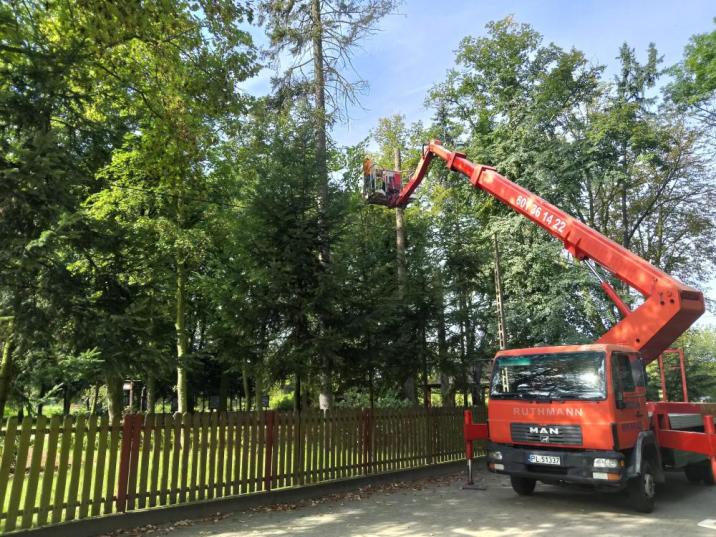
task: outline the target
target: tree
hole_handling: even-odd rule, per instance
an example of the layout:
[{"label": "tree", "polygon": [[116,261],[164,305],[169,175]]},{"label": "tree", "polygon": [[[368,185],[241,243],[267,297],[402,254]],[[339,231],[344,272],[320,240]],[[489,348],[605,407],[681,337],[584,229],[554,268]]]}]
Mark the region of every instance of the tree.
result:
[{"label": "tree", "polygon": [[[203,255],[202,246],[206,241],[200,217],[205,205],[200,201],[207,193],[205,168],[208,150],[218,138],[235,128],[238,116],[245,108],[245,99],[238,92],[238,83],[255,72],[254,52],[249,35],[240,24],[252,16],[249,7],[232,0],[205,3],[200,12],[182,2],[167,10],[156,9],[148,18],[144,12],[135,13],[142,22],[140,37],[129,37],[126,47],[118,47],[104,71],[110,79],[128,89],[124,104],[137,115],[139,134],[125,137],[122,149],[114,152],[113,163],[103,172],[109,187],[92,201],[95,205],[106,206],[111,202],[102,199],[104,195],[117,199],[127,189],[149,191],[165,198],[160,203],[140,198],[137,205],[127,208],[145,214],[137,220],[137,214],[129,215],[130,225],[140,222],[154,234],[160,254],[172,258],[171,274],[174,280],[174,321],[176,336],[176,361],[178,410],[188,411],[187,370],[190,365],[189,332],[187,308],[191,291],[191,273]],[[157,27],[172,28],[177,32],[158,34],[163,37],[158,40],[154,37]]]},{"label": "tree", "polygon": [[[239,303],[243,311],[235,322],[250,348],[250,369],[258,390],[270,381],[293,377],[297,405],[303,397],[300,386],[303,380],[319,378],[325,373],[324,364],[311,359],[321,353],[336,363],[338,339],[336,335],[339,316],[335,309],[342,295],[335,288],[334,264],[326,268],[320,261],[321,241],[316,231],[322,220],[328,224],[327,230],[335,233],[344,216],[342,205],[334,201],[328,211],[323,211],[315,193],[321,181],[315,162],[314,128],[309,119],[313,111],[300,105],[291,110],[278,110],[259,104],[254,111],[254,125],[246,131],[237,149],[236,172],[247,181],[240,198],[245,208],[237,242],[237,254],[243,273],[237,289],[242,297]],[[328,235],[331,242],[337,239],[335,235]]]},{"label": "tree", "polygon": [[647,95],[658,79],[658,56],[655,47],[650,46],[645,64],[638,63],[634,50],[625,45],[620,50],[621,73],[597,103],[589,117],[589,123],[585,132],[586,149],[592,157],[583,168],[582,192],[583,208],[578,210],[579,216],[594,228],[611,237],[662,269],[692,283],[698,282],[710,272],[715,255],[716,239],[713,210],[707,201],[716,191],[709,165],[701,149],[702,131],[690,126],[682,113],[672,108],[668,102],[660,103]]},{"label": "tree", "polygon": [[669,70],[674,77],[674,81],[667,86],[667,93],[674,102],[686,108],[694,111],[697,117],[710,127],[716,126],[716,109],[714,105],[714,97],[716,89],[716,37],[716,30],[709,33],[693,35],[684,51],[684,59]]},{"label": "tree", "polygon": [[[380,154],[377,163],[386,169],[392,169],[400,171],[402,167],[402,156],[405,151],[407,139],[407,131],[404,117],[400,115],[395,115],[390,118],[380,118],[374,136],[379,146]],[[405,218],[405,211],[403,207],[395,207],[395,229],[396,235],[395,248],[396,252],[397,298],[400,302],[406,301],[405,293],[407,285],[407,261],[406,250],[407,244]],[[410,373],[404,384],[404,393],[407,398],[417,405],[415,375]]]},{"label": "tree", "polygon": [[[564,51],[553,45],[542,46],[539,33],[510,19],[488,24],[488,37],[464,39],[457,54],[458,67],[430,95],[445,130],[466,143],[466,153],[476,161],[496,166],[498,170],[664,269],[692,282],[705,278],[713,259],[714,237],[709,205],[703,196],[712,196],[713,183],[698,149],[698,133],[687,126],[682,116],[648,96],[658,77],[658,54],[652,46],[643,65],[627,45],[620,48],[621,71],[612,84],[601,84],[601,67],[590,66],[579,50]],[[471,219],[488,242],[483,230],[501,230],[508,322],[513,346],[526,346],[544,343],[590,341],[616,321],[616,313],[584,271],[560,254],[561,248],[540,230],[488,199],[471,207],[465,197],[464,208],[482,217]],[[674,214],[674,222],[666,223],[667,214]],[[450,215],[456,217],[460,209],[451,208]],[[699,257],[697,249],[707,253]]]},{"label": "tree", "polygon": [[[69,3],[60,0],[53,2],[7,2],[0,6],[0,31],[3,53],[0,65],[3,82],[0,86],[1,131],[0,184],[0,234],[4,245],[0,258],[0,307],[14,318],[13,331],[9,338],[13,345],[5,347],[8,357],[5,381],[13,385],[17,396],[23,387],[11,382],[20,367],[12,367],[13,359],[42,355],[47,368],[58,358],[55,352],[63,344],[71,348],[77,340],[61,341],[52,337],[66,330],[67,320],[77,309],[71,294],[75,284],[65,265],[67,251],[58,245],[69,235],[77,219],[73,216],[87,192],[92,189],[92,173],[105,162],[113,144],[122,136],[128,126],[118,118],[110,106],[111,96],[99,91],[91,75],[94,68],[89,48],[102,38],[94,31],[83,32],[75,23]],[[42,383],[43,368],[31,367],[22,371],[39,374],[29,381]],[[77,355],[88,349],[71,349],[70,354]],[[39,385],[40,393],[51,387]]]},{"label": "tree", "polygon": [[[278,62],[285,50],[290,53],[289,64],[274,82],[279,98],[291,101],[298,96],[310,98],[313,109],[311,120],[315,130],[315,158],[319,180],[317,193],[321,218],[317,230],[321,245],[320,254],[321,265],[325,268],[331,258],[326,218],[329,202],[328,148],[328,131],[334,121],[345,109],[346,104],[357,102],[358,94],[368,86],[364,80],[352,81],[344,72],[352,69],[352,55],[359,42],[375,30],[377,22],[395,8],[396,0],[305,0],[299,1],[267,0],[260,3],[270,40],[269,57]],[[323,372],[320,389],[321,408],[329,408],[331,399],[329,375],[329,358],[322,354],[319,358]]]},{"label": "tree", "polygon": [[[131,6],[102,1],[90,2],[80,10],[67,0],[47,2],[9,2],[0,7],[4,52],[2,64],[4,79],[13,82],[1,85],[0,104],[3,109],[2,207],[2,237],[8,237],[1,295],[4,309],[14,316],[16,356],[36,345],[33,340],[51,325],[53,335],[76,335],[61,345],[46,344],[48,355],[68,345],[64,352],[74,357],[91,348],[104,346],[109,392],[116,404],[121,396],[121,379],[132,367],[122,359],[114,368],[106,355],[122,353],[122,347],[140,341],[139,352],[148,339],[135,323],[150,310],[148,296],[155,293],[132,278],[139,270],[155,268],[174,276],[178,385],[182,410],[186,408],[184,364],[187,350],[186,286],[191,238],[191,211],[197,209],[186,196],[201,198],[206,190],[201,183],[207,146],[236,125],[246,99],[238,95],[237,84],[256,70],[250,36],[240,25],[252,16],[245,4],[228,0],[200,2],[193,6],[182,1]],[[136,250],[149,235],[126,233],[127,229],[153,220],[162,242],[157,252],[148,247],[143,258]],[[94,334],[78,332],[77,325],[88,318],[114,325],[113,338],[103,338],[100,328]],[[136,265],[127,268],[115,252],[123,248]],[[125,223],[140,215],[138,221],[122,228],[117,213],[126,208]],[[162,197],[171,203],[156,203],[154,196]],[[167,271],[167,251],[174,264]]]},{"label": "tree", "polygon": [[[472,161],[494,166],[503,174],[569,211],[580,204],[578,195],[580,146],[568,137],[583,130],[582,110],[598,96],[600,67],[590,66],[583,54],[575,50],[565,51],[552,44],[543,45],[541,36],[529,26],[507,19],[487,24],[488,36],[463,39],[457,52],[455,68],[430,93],[426,103],[436,111],[434,124],[426,135],[439,138],[465,152]],[[432,172],[438,179],[427,186],[427,201],[436,219],[439,254],[444,267],[443,283],[448,327],[455,326],[454,334],[447,330],[446,341],[453,355],[460,387],[473,389],[473,399],[479,397],[478,386],[485,365],[498,346],[495,322],[492,241],[496,232],[501,246],[507,318],[511,346],[530,346],[538,344],[586,340],[596,331],[592,321],[581,313],[573,295],[580,294],[585,283],[576,266],[566,263],[558,245],[547,235],[488,196],[483,198],[463,177],[440,168]]]},{"label": "tree", "polygon": [[[711,402],[716,401],[716,330],[712,326],[702,328],[692,328],[685,333],[675,342],[674,347],[684,349],[688,395],[690,401],[704,401]],[[668,398],[673,401],[682,401],[682,386],[680,369],[678,360],[672,355],[665,355],[664,360],[664,373]],[[648,388],[648,395],[651,400],[659,400],[661,382],[658,364],[654,361],[648,368],[649,379]]]}]

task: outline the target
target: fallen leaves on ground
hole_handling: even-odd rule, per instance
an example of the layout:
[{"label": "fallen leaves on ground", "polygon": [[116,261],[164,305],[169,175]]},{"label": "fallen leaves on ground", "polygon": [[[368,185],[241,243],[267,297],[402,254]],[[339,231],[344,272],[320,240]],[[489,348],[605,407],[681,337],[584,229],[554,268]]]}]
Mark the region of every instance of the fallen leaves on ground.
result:
[{"label": "fallen leaves on ground", "polygon": [[[437,476],[432,476],[414,480],[372,484],[354,490],[326,495],[293,503],[278,503],[249,508],[242,511],[257,513],[292,511],[301,508],[331,503],[338,503],[342,506],[344,501],[362,501],[378,493],[391,493],[419,491],[429,488],[452,485],[464,477],[464,473],[454,473]],[[225,513],[219,512],[204,518],[180,520],[169,524],[159,526],[151,524],[127,530],[120,530],[97,537],[141,537],[149,535],[165,535],[179,528],[200,524],[217,523],[233,515],[234,511]]]},{"label": "fallen leaves on ground", "polygon": [[257,512],[291,511],[299,508],[341,501],[360,501],[368,498],[377,493],[391,493],[407,491],[420,491],[428,487],[445,486],[449,485],[462,476],[462,474],[451,474],[445,475],[428,477],[413,481],[399,481],[388,483],[373,484],[350,491],[331,494],[294,503],[283,503],[260,506],[248,509],[248,511]]},{"label": "fallen leaves on ground", "polygon": [[165,535],[173,531],[178,528],[190,526],[205,523],[216,523],[229,517],[234,513],[230,512],[226,513],[217,512],[207,517],[192,519],[186,519],[173,522],[169,524],[159,526],[150,524],[136,528],[119,530],[106,534],[97,537],[118,537],[122,536],[133,537],[140,537],[153,534],[160,535]]}]

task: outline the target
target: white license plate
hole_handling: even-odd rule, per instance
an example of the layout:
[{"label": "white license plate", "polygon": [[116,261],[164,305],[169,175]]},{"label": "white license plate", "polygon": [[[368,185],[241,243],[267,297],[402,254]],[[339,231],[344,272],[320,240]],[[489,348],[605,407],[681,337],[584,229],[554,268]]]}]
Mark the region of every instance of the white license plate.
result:
[{"label": "white license plate", "polygon": [[532,464],[558,465],[561,465],[561,458],[557,456],[551,456],[536,454],[528,454],[528,462]]}]

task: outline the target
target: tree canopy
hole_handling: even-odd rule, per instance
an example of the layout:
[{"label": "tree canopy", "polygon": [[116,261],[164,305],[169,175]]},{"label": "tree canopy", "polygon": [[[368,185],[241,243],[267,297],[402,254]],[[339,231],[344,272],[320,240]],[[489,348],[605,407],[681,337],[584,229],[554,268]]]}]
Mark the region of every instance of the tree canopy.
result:
[{"label": "tree canopy", "polygon": [[[404,177],[415,167],[422,144],[433,137],[506,175],[666,271],[696,286],[707,283],[716,265],[716,186],[713,173],[714,32],[693,37],[680,64],[664,69],[656,45],[638,52],[626,43],[617,51],[615,78],[580,51],[550,44],[532,27],[509,18],[489,23],[483,33],[462,39],[449,72],[426,92],[425,103],[433,117],[422,124],[400,114],[379,119],[361,143],[347,148],[336,144],[332,129],[368,88],[352,68],[353,53],[398,5],[389,0],[307,1],[172,0],[142,3],[8,0],[0,5],[0,311],[0,412],[43,412],[43,407],[119,413],[128,405],[176,410],[346,405],[476,404],[482,401],[491,358],[499,347],[495,277],[497,242],[509,347],[591,342],[616,321],[618,313],[591,276],[548,235],[438,164],[403,215],[362,202],[362,161],[369,152],[381,167],[392,168],[398,151]],[[716,352],[713,328],[703,327],[683,336],[696,397],[716,397],[711,379]],[[266,96],[250,96],[240,88],[268,62],[276,69],[275,84]],[[123,400],[123,384],[131,383],[142,396]],[[637,304],[640,298],[614,282],[625,301]],[[268,45],[262,51],[250,36],[266,33]],[[396,247],[396,221],[406,239]]]}]

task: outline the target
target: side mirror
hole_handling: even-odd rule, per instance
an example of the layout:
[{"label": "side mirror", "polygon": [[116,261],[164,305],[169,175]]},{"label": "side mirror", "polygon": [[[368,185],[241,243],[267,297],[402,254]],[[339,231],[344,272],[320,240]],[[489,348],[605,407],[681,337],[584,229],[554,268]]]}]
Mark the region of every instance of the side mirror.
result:
[{"label": "side mirror", "polygon": [[617,409],[622,409],[626,408],[626,405],[624,401],[623,391],[620,389],[618,389],[615,394],[615,399],[616,399],[615,403]]}]

